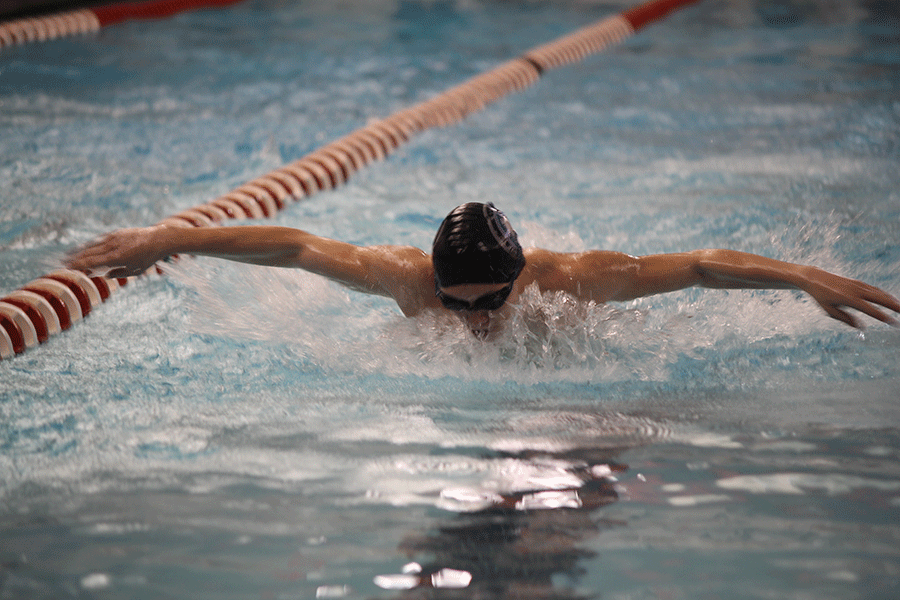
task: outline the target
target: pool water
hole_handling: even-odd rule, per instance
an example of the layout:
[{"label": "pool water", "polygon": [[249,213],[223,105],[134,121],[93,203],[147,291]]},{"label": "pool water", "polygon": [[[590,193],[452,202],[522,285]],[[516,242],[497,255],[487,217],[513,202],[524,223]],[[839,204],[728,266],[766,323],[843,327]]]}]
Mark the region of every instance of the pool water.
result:
[{"label": "pool water", "polygon": [[[185,259],[132,283],[72,329],[0,365],[0,598],[666,598],[896,598],[900,592],[900,331],[874,322],[862,334],[828,318],[808,298],[793,292],[692,290],[608,306],[587,306],[533,292],[501,340],[477,341],[457,325],[427,317],[407,321],[388,300],[352,293],[310,274]],[[564,250],[604,247],[636,254],[728,247],[823,267],[900,293],[900,8],[871,0],[707,1],[674,14],[609,51],[547,74],[535,85],[454,126],[424,132],[385,161],[368,166],[343,187],[299,202],[270,221],[361,244],[408,243],[427,248],[442,216],[463,201],[493,201],[510,216],[524,243]],[[376,119],[417,103],[535,46],[631,6],[621,1],[557,3],[262,0],[150,22],[127,23],[87,36],[3,49],[0,61],[0,285],[4,294],[55,268],[65,251],[111,228],[150,224],[204,202]]]}]

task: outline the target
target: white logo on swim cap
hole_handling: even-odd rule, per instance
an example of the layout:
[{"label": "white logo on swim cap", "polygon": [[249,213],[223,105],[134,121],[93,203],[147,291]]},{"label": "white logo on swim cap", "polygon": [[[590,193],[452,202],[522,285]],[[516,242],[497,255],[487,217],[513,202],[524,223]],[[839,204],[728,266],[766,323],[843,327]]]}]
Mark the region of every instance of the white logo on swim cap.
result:
[{"label": "white logo on swim cap", "polygon": [[483,206],[483,215],[488,225],[489,230],[494,238],[507,253],[513,255],[518,253],[517,244],[517,240],[513,238],[515,235],[509,222],[505,215],[491,203],[488,203]]}]

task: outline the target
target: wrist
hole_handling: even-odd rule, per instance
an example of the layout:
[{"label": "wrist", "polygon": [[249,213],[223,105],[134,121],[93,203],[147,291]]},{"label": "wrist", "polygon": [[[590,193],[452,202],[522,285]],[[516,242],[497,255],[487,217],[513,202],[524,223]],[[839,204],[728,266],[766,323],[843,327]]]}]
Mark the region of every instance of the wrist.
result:
[{"label": "wrist", "polygon": [[797,265],[794,273],[788,282],[797,289],[806,290],[809,284],[816,280],[821,270],[815,267],[806,265]]},{"label": "wrist", "polygon": [[150,251],[154,262],[164,260],[182,251],[177,248],[177,239],[178,227],[172,227],[164,225],[154,225],[145,229],[147,237],[146,242],[146,246]]}]

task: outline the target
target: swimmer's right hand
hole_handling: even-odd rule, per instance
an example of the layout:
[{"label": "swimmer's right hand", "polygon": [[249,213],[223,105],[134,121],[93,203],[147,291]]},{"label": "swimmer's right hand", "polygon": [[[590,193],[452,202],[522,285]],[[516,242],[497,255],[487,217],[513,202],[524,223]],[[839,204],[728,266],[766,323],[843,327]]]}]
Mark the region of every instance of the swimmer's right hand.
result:
[{"label": "swimmer's right hand", "polygon": [[166,228],[158,226],[151,227],[122,229],[93,240],[69,254],[64,261],[66,267],[84,272],[90,276],[104,276],[112,278],[135,276],[143,273],[157,262],[169,256],[164,247],[162,232]]}]

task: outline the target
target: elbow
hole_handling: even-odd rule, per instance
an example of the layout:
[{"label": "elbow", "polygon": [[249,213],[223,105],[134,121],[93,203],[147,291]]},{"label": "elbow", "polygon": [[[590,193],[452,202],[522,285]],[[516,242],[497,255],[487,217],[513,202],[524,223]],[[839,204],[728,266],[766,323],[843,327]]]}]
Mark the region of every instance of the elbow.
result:
[{"label": "elbow", "polygon": [[640,260],[629,255],[622,254],[618,263],[608,278],[608,287],[602,291],[602,296],[596,300],[602,302],[612,301],[627,302],[650,294],[646,288],[644,273]]},{"label": "elbow", "polygon": [[688,252],[694,259],[691,265],[694,281],[693,285],[697,285],[701,287],[714,289],[731,287],[733,283],[728,277],[723,277],[723,265],[735,265],[734,252],[729,250],[715,249],[701,249]]}]

